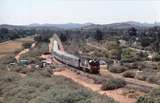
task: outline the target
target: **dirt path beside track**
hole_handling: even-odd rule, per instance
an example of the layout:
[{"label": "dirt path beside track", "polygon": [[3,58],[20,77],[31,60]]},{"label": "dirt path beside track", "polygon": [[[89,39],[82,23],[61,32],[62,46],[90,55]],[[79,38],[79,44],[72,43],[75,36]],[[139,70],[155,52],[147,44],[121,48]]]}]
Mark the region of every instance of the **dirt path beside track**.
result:
[{"label": "dirt path beside track", "polygon": [[66,77],[83,86],[90,89],[95,92],[100,93],[98,94],[105,95],[111,97],[117,101],[119,101],[121,103],[135,103],[136,99],[134,98],[130,98],[121,94],[123,89],[124,88],[121,88],[116,90],[102,91],[101,88],[101,84],[94,84],[93,80],[88,78],[84,76],[79,75],[71,71],[66,68],[67,69],[65,69],[62,71],[58,71],[54,73],[54,75],[58,75]]}]

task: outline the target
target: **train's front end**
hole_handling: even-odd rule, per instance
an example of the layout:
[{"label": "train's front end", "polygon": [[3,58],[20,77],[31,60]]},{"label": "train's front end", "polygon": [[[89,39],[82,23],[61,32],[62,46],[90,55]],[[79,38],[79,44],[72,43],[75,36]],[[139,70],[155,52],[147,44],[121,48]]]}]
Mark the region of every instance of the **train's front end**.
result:
[{"label": "train's front end", "polygon": [[95,74],[98,74],[100,70],[100,65],[99,61],[91,59],[89,61],[90,71]]}]

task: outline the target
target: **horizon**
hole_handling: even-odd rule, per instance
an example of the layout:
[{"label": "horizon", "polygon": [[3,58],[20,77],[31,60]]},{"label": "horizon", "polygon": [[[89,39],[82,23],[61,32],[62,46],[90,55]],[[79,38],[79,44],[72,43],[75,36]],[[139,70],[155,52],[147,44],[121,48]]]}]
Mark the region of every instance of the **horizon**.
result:
[{"label": "horizon", "polygon": [[52,0],[13,0],[15,1],[9,0],[1,0],[0,3],[0,14],[1,12],[0,20],[0,24],[16,25],[20,25],[41,24],[59,24],[78,23],[83,24],[87,23],[100,24],[108,24],[125,22],[132,21],[143,23],[149,23],[153,24],[159,22],[160,22],[160,1],[156,1],[142,0],[138,1],[128,0],[97,0],[85,0],[87,1],[81,0],[74,1],[72,0],[58,0],[60,1]]},{"label": "horizon", "polygon": [[120,23],[133,23],[131,22],[135,23],[146,24],[158,24],[156,23],[160,24],[160,22],[152,22],[154,23],[145,22],[131,21],[122,21],[124,22],[120,22],[106,23],[101,24],[103,23],[95,23],[91,22],[81,23],[74,22],[62,23],[37,23],[23,24],[0,24],[1,25],[7,25],[20,26],[24,26],[37,25],[64,25],[67,24],[65,25],[70,24],[81,24],[81,25],[85,24],[89,24],[102,25],[106,25]]}]

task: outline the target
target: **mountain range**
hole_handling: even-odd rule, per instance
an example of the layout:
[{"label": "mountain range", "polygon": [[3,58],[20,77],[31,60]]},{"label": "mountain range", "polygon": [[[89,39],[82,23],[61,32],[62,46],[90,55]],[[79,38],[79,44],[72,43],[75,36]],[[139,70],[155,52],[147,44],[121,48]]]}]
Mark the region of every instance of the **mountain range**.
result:
[{"label": "mountain range", "polygon": [[74,23],[60,24],[38,24],[36,23],[28,25],[12,25],[4,24],[0,25],[0,28],[8,28],[13,29],[19,27],[23,28],[24,27],[28,27],[37,28],[35,27],[44,28],[42,27],[49,28],[64,29],[78,29],[82,28],[86,29],[93,28],[101,28],[101,27],[105,28],[103,27],[108,28],[115,28],[120,29],[134,27],[138,28],[141,27],[147,27],[160,26],[160,23],[152,23],[154,24],[147,23],[143,23],[131,21],[127,21],[129,22],[114,23],[108,24],[102,24],[86,23],[82,24],[78,23]]}]

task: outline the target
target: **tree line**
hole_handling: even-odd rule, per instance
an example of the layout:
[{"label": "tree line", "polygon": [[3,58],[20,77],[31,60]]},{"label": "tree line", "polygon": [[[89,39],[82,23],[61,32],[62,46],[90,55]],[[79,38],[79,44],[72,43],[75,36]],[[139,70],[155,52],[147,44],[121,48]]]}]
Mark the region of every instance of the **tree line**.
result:
[{"label": "tree line", "polygon": [[82,40],[83,41],[89,39],[95,40],[98,42],[109,39],[117,39],[117,40],[121,39],[127,41],[130,45],[134,43],[135,42],[137,42],[141,44],[142,48],[150,47],[152,50],[153,51],[160,52],[160,27],[156,26],[152,27],[144,28],[137,28],[135,27],[118,29],[112,28],[107,28],[101,27],[97,28],[85,29],[86,28],[74,29],[66,30],[62,29],[48,28],[47,27],[43,28],[34,28],[24,27],[11,29],[7,28],[0,28],[0,42],[1,42],[14,39],[32,35],[38,34],[35,39],[35,40],[40,41],[48,41],[48,38],[52,36],[52,34],[57,33],[62,41],[64,42],[69,41],[75,41],[77,42]]}]

